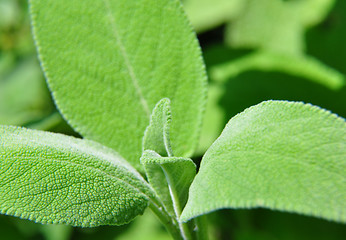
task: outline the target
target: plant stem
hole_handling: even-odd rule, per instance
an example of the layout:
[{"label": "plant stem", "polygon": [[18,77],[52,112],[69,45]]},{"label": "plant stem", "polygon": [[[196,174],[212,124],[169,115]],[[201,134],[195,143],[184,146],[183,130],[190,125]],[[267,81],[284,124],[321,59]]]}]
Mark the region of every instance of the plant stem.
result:
[{"label": "plant stem", "polygon": [[164,226],[165,226],[167,230],[175,240],[184,240],[184,239],[181,235],[179,228],[172,220],[173,220],[168,214],[163,211],[163,207],[162,206],[160,207],[155,203],[152,200],[149,205],[150,208],[155,214],[159,219]]},{"label": "plant stem", "polygon": [[175,219],[176,217],[175,223],[176,221],[179,226],[179,229],[181,233],[181,235],[185,240],[192,239],[191,229],[189,227],[187,223],[185,223],[179,222],[179,218],[181,214],[181,208],[179,198],[175,188],[172,180],[165,167],[163,166],[161,166],[161,168],[166,178],[166,179],[171,197],[172,202],[175,214]]}]

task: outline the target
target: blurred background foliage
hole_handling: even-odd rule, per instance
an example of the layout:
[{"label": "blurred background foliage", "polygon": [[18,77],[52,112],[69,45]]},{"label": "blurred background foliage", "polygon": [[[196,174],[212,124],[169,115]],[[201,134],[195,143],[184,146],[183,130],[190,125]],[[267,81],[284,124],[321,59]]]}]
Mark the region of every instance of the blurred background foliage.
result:
[{"label": "blurred background foliage", "polygon": [[[198,35],[201,45],[209,78],[208,103],[200,143],[194,159],[198,162],[205,151],[218,136],[230,118],[250,106],[270,99],[300,101],[317,105],[330,110],[342,117],[346,117],[346,89],[345,85],[346,63],[346,0],[182,0],[186,13]],[[78,136],[64,120],[56,109],[47,88],[37,58],[32,38],[28,13],[28,4],[26,0],[0,0],[0,124],[15,125]],[[211,239],[234,239],[238,240],[265,239],[344,239],[346,235],[345,225],[309,217],[261,209],[255,210],[222,210],[209,215]],[[171,239],[152,213],[148,211],[128,226],[113,227],[109,226],[94,228],[74,228],[62,225],[43,225],[0,214],[0,235],[2,239],[38,239],[57,240],[80,239],[114,239],[165,240]]]}]

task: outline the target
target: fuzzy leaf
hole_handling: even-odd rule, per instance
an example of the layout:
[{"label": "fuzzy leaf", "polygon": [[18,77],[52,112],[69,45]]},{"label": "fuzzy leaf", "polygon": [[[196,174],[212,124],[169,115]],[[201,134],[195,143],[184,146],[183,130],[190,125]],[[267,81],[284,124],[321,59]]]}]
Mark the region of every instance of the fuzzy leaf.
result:
[{"label": "fuzzy leaf", "polygon": [[299,213],[342,222],[346,222],[346,193],[345,189],[346,163],[346,125],[345,120],[318,107],[300,103],[277,101],[268,101],[252,107],[231,119],[220,136],[208,150],[203,158],[200,170],[193,182],[190,189],[188,202],[181,216],[182,221],[222,208],[243,208],[262,207]]},{"label": "fuzzy leaf", "polygon": [[159,101],[155,107],[151,116],[150,123],[145,132],[143,139],[143,150],[152,150],[156,152],[162,156],[173,156],[170,144],[169,131],[171,120],[170,100],[166,98]]},{"label": "fuzzy leaf", "polygon": [[139,161],[142,151],[142,140],[144,131],[148,125],[151,111],[159,100],[165,97],[171,99],[172,115],[175,120],[170,129],[172,148],[178,156],[190,156],[196,147],[206,98],[206,78],[200,50],[197,40],[185,16],[179,0],[114,0],[87,1],[65,0],[31,0],[32,21],[36,43],[44,71],[58,107],[70,124],[83,136],[115,149],[135,166],[140,168]]},{"label": "fuzzy leaf", "polygon": [[90,227],[102,225],[119,225],[127,223],[144,211],[148,204],[149,189],[146,183],[138,173],[117,153],[94,142],[56,134],[7,126],[0,126],[0,209],[1,213],[32,220],[42,223],[59,223],[85,227]]},{"label": "fuzzy leaf", "polygon": [[141,162],[144,166],[148,179],[153,188],[162,201],[168,213],[173,217],[179,217],[182,209],[186,203],[188,194],[189,187],[196,173],[196,166],[191,159],[175,157],[162,157],[154,151],[146,150],[141,158]]}]

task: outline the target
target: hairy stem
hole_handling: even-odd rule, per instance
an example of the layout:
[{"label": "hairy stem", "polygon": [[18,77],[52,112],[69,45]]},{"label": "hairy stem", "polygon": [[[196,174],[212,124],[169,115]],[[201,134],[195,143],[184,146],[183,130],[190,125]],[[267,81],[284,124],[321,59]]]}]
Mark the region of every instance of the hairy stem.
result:
[{"label": "hairy stem", "polygon": [[179,198],[175,188],[170,177],[165,168],[166,167],[161,166],[161,168],[166,178],[166,179],[171,197],[174,209],[175,215],[175,221],[178,223],[181,234],[181,235],[185,240],[192,239],[191,229],[189,229],[189,227],[187,223],[178,222],[181,214],[181,208]]},{"label": "hairy stem", "polygon": [[152,201],[151,201],[149,205],[150,208],[153,212],[159,219],[164,226],[165,226],[167,230],[175,240],[183,240],[185,239],[181,236],[180,231],[178,226],[168,214],[164,211],[162,206],[158,206],[157,204]]}]

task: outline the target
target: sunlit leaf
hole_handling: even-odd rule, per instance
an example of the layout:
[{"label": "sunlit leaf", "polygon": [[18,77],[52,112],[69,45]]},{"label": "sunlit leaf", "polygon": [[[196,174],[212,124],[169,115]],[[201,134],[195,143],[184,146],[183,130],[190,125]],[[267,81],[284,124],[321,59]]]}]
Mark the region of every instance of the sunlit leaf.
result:
[{"label": "sunlit leaf", "polygon": [[94,142],[56,134],[7,126],[0,126],[0,210],[2,214],[12,215],[42,223],[56,223],[88,227],[103,225],[119,225],[127,223],[143,212],[147,206],[150,195],[149,187],[140,175],[117,153]]},{"label": "sunlit leaf", "polygon": [[345,189],[346,163],[346,125],[345,120],[320,108],[307,104],[278,101],[268,101],[252,107],[231,119],[220,136],[204,155],[200,169],[190,188],[189,199],[181,217],[182,221],[222,208],[243,208],[264,207],[272,209],[294,212],[341,222],[346,222],[346,193]]}]

